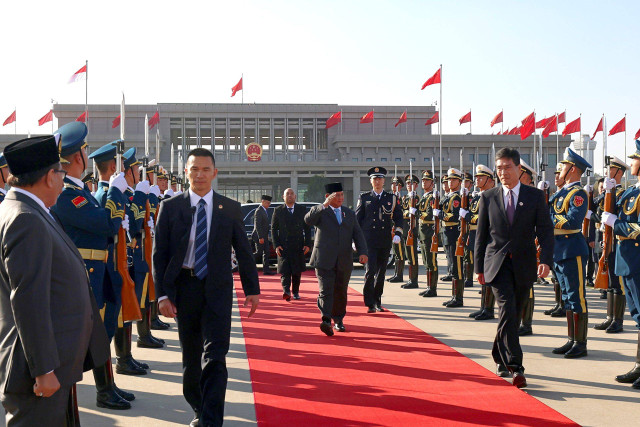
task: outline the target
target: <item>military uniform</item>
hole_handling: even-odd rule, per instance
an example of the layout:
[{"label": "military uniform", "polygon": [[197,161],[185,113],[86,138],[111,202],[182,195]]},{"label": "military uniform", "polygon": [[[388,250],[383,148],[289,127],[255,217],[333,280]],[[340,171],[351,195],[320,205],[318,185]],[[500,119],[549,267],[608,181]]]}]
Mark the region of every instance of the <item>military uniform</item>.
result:
[{"label": "military uniform", "polygon": [[[406,250],[404,241],[403,239],[398,243],[392,243],[393,256],[395,260],[395,268],[394,275],[386,281],[393,283],[399,283],[403,282],[404,265],[406,258]],[[395,196],[396,204],[402,208],[402,198],[400,188],[405,187],[402,178],[394,176],[391,182],[396,185],[398,189],[393,195]]]},{"label": "military uniform", "polygon": [[[471,236],[470,224],[471,218],[471,212],[464,217],[468,228],[464,231],[466,235],[464,236],[464,250],[463,263],[464,269],[463,273],[464,287],[473,287],[474,274],[473,259],[473,251],[475,240],[475,229],[473,235],[473,240],[470,240]],[[467,189],[468,193],[464,196],[466,199],[467,210],[470,210],[472,204],[473,194],[469,189]],[[472,174],[468,172],[464,172],[464,179],[462,186],[466,188],[465,182],[473,182],[474,179]],[[476,195],[477,199],[476,206],[476,226],[477,224],[477,209],[479,201],[479,196]]]},{"label": "military uniform", "polygon": [[[566,315],[564,303],[562,296],[562,292],[558,281],[555,274],[555,271],[551,268],[550,276],[554,287],[555,301],[555,306],[547,310],[544,310],[543,313],[552,317],[565,317]],[[561,171],[562,167],[562,163],[557,163],[555,173],[555,175],[559,175]],[[561,190],[559,188],[556,192]]]},{"label": "military uniform", "polygon": [[[433,217],[433,211],[435,200],[433,191],[429,191],[424,193],[418,204],[419,232],[420,245],[423,263],[426,267],[427,281],[427,289],[419,294],[424,297],[433,297],[437,296],[438,267],[437,262],[437,252],[431,252],[431,246],[435,230],[435,221]],[[433,171],[424,171],[422,175],[422,180],[434,180]]]},{"label": "military uniform", "polygon": [[[413,190],[407,194],[402,198],[402,210],[405,226],[403,229],[403,240],[405,245],[408,264],[409,264],[409,281],[400,287],[406,289],[413,289],[418,288],[418,273],[419,275],[418,251],[419,231],[417,217],[417,208],[420,200],[415,189],[419,182],[416,176],[405,175],[405,183],[408,189],[410,183],[413,183]],[[410,226],[413,222],[413,227]]]},{"label": "military uniform", "polygon": [[[463,262],[463,256],[455,256],[457,241],[460,231],[459,211],[461,206],[461,196],[459,192],[455,191],[451,191],[440,200],[438,218],[442,221],[443,237],[443,245],[447,254],[451,264],[452,284],[452,298],[442,304],[448,307],[459,307],[463,306],[463,298],[464,286],[462,278]],[[448,170],[447,175],[449,181],[456,179],[461,180],[463,176],[459,170],[453,168]]]}]

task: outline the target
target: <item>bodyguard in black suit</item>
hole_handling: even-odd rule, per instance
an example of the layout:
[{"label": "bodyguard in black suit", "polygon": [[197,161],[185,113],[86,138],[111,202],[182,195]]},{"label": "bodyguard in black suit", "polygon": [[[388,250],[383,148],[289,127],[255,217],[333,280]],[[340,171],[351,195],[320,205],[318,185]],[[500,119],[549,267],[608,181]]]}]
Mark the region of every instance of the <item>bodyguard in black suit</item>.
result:
[{"label": "bodyguard in black suit", "polygon": [[287,188],[283,194],[284,204],[274,210],[271,224],[273,245],[276,249],[278,260],[277,270],[280,274],[283,291],[283,299],[290,301],[292,291],[294,299],[300,299],[299,292],[301,274],[305,269],[305,255],[310,251],[311,241],[311,233],[310,228],[304,221],[306,211],[305,207],[295,203],[296,195],[292,188]]},{"label": "bodyguard in black suit", "polygon": [[[485,191],[481,195],[475,246],[475,269],[480,284],[487,284],[491,286],[500,310],[498,328],[492,351],[493,357],[498,366],[498,374],[502,376],[513,375],[513,384],[520,388],[526,386],[526,380],[524,376],[523,357],[518,335],[518,329],[523,302],[528,296],[537,275],[541,277],[547,277],[553,258],[554,239],[553,228],[545,201],[544,194],[541,190],[520,184],[520,157],[518,151],[510,148],[503,148],[496,155],[496,170],[502,186]],[[535,237],[541,246],[540,264],[537,269]]]},{"label": "bodyguard in black suit", "polygon": [[261,206],[257,207],[254,212],[254,228],[252,234],[252,238],[256,244],[258,258],[262,258],[263,268],[263,274],[268,275],[276,274],[269,269],[270,248],[269,237],[269,229],[270,223],[268,215],[268,209],[271,203],[272,197],[267,195],[262,196]]},{"label": "bodyguard in black suit", "polygon": [[255,262],[244,228],[239,204],[212,191],[211,184],[217,173],[213,155],[208,149],[196,148],[188,154],[186,168],[190,189],[182,194],[163,201],[156,223],[153,256],[153,271],[160,311],[165,317],[178,318],[178,329],[183,358],[183,394],[195,413],[192,425],[217,426],[222,425],[226,387],[228,378],[225,357],[229,349],[232,305],[234,288],[231,267],[231,249],[235,250],[246,303],[252,304],[250,317],[258,306],[260,292]]}]

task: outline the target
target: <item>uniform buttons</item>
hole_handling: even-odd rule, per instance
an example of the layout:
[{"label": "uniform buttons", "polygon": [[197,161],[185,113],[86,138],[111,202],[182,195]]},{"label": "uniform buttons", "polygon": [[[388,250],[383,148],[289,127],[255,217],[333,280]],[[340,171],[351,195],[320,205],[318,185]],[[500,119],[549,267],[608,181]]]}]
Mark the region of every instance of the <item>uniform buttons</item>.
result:
[{"label": "uniform buttons", "polygon": [[638,246],[640,245],[637,243],[635,243],[636,248]]},{"label": "uniform buttons", "polygon": [[94,268],[90,268],[89,271],[91,273],[95,272],[94,271]]},{"label": "uniform buttons", "polygon": [[138,245],[136,245],[136,249],[139,249],[140,246]]},{"label": "uniform buttons", "polygon": [[568,240],[569,236],[570,235],[565,235],[565,239],[566,237]]}]

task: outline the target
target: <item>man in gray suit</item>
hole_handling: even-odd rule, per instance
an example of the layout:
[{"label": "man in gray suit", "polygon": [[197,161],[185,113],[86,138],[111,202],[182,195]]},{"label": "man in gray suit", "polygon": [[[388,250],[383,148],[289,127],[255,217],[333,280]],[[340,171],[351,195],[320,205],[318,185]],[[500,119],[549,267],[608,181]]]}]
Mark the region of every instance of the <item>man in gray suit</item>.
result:
[{"label": "man in gray suit", "polygon": [[268,236],[269,236],[270,221],[268,215],[268,209],[271,203],[272,197],[267,195],[262,195],[261,206],[256,208],[254,212],[254,228],[252,234],[252,239],[256,244],[258,257],[262,257],[263,267],[263,274],[268,275],[275,275],[275,273],[269,269],[270,247]]},{"label": "man in gray suit", "polygon": [[[308,225],[316,227],[314,245],[309,265],[315,267],[319,285],[318,306],[322,314],[322,321],[320,328],[326,335],[330,336],[334,334],[333,329],[342,332],[346,330],[343,323],[343,319],[346,314],[347,296],[347,289],[353,267],[352,248],[352,243],[355,243],[360,263],[364,265],[368,262],[366,241],[355,215],[354,211],[342,205],[344,198],[342,183],[333,183],[325,185],[326,199],[324,203],[313,207],[305,216],[305,221]],[[334,319],[334,328],[331,327],[331,319]]]},{"label": "man in gray suit", "polygon": [[12,187],[0,207],[0,314],[0,399],[5,410],[7,426],[75,425],[77,409],[72,391],[76,382],[81,381],[83,370],[105,363],[108,356],[108,342],[104,328],[101,324],[83,260],[75,246],[48,211],[62,191],[65,172],[60,168],[59,149],[54,135],[21,140],[6,147],[4,154],[12,172],[9,181]]}]

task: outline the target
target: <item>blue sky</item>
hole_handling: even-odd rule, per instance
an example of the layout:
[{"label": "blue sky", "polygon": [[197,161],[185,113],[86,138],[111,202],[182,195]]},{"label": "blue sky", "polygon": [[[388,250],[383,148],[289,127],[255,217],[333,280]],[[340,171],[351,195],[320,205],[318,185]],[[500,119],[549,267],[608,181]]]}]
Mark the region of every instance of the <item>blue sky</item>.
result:
[{"label": "blue sky", "polygon": [[[627,151],[634,150],[633,136],[640,126],[640,114],[637,110],[640,49],[637,39],[640,2],[552,1],[270,1],[196,2],[187,0],[146,2],[14,2],[3,6],[4,23],[0,28],[3,65],[0,69],[0,121],[18,108],[18,132],[51,130],[48,125],[38,128],[37,121],[50,107],[51,97],[61,103],[84,103],[84,83],[66,84],[71,74],[90,60],[89,103],[117,103],[123,90],[129,103],[182,102],[240,102],[239,96],[230,99],[230,89],[244,72],[244,102],[271,103],[333,103],[363,105],[363,114],[370,105],[430,105],[439,98],[437,85],[421,91],[421,84],[443,64],[443,133],[468,133],[468,125],[459,126],[457,119],[472,109],[473,133],[491,133],[490,120],[503,108],[506,127],[513,127],[535,108],[538,118],[566,109],[569,121],[583,113],[583,133],[592,133],[601,115],[606,112],[609,129],[627,113]],[[609,138],[610,151],[621,156],[624,151],[622,134]],[[13,125],[0,128],[0,133],[14,133]]]}]

